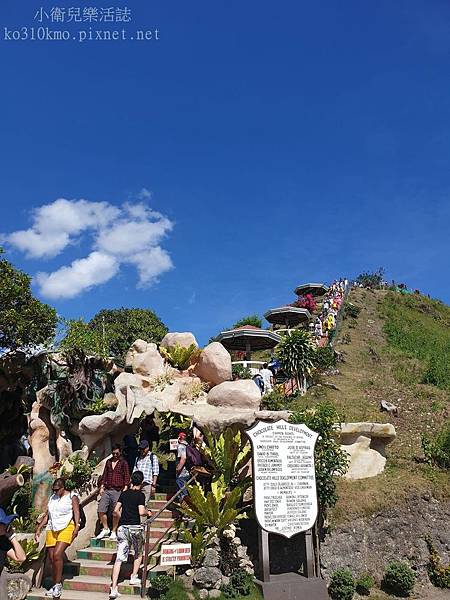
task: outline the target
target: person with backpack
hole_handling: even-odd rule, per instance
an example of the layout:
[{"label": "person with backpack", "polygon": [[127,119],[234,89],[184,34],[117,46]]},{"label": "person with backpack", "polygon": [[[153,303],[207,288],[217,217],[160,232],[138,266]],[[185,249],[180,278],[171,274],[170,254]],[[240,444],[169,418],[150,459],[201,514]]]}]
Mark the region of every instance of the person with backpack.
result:
[{"label": "person with backpack", "polygon": [[146,505],[147,505],[152,495],[156,490],[157,479],[159,474],[159,464],[158,459],[154,453],[150,451],[149,444],[147,440],[144,439],[140,441],[138,448],[140,453],[136,459],[133,472],[140,471],[143,473],[144,481],[142,488],[142,492],[144,493]]},{"label": "person with backpack", "polygon": [[38,542],[42,530],[46,525],[46,539],[45,543],[52,568],[53,586],[46,592],[45,597],[60,598],[62,591],[62,579],[64,555],[67,549],[77,536],[82,526],[80,505],[78,495],[66,489],[64,478],[58,478],[53,482],[52,489],[53,493],[49,500],[47,510],[36,530],[34,541]]}]

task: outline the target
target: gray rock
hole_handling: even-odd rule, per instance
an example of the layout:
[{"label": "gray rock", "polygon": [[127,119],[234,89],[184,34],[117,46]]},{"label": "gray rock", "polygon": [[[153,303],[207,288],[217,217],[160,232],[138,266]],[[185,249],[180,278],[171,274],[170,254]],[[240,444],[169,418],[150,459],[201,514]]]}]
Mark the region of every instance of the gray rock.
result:
[{"label": "gray rock", "polygon": [[230,582],[230,577],[223,575],[222,576],[222,585],[224,586],[229,584]]},{"label": "gray rock", "polygon": [[210,567],[215,567],[219,565],[220,560],[220,556],[218,551],[212,548],[208,548],[205,553],[205,556],[203,560],[203,566]]},{"label": "gray rock", "polygon": [[221,594],[221,591],[218,589],[214,589],[209,591],[209,598],[220,598]]},{"label": "gray rock", "polygon": [[200,589],[198,593],[198,598],[199,596],[200,600],[203,600],[209,597],[209,593],[207,589]]},{"label": "gray rock", "polygon": [[194,581],[198,587],[209,589],[214,588],[217,582],[221,582],[222,575],[220,569],[216,567],[210,567],[204,566],[197,569],[194,575]]},{"label": "gray rock", "polygon": [[23,600],[26,598],[31,587],[31,583],[28,577],[18,574],[11,574],[6,574],[7,588],[7,596],[8,600]]}]

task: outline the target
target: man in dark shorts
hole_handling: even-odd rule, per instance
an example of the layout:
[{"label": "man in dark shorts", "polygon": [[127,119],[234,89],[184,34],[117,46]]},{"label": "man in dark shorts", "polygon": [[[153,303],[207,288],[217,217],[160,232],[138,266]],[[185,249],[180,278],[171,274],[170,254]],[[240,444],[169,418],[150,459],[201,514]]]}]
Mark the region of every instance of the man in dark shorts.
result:
[{"label": "man in dark shorts", "polygon": [[112,582],[110,594],[111,599],[117,598],[119,594],[117,587],[122,562],[127,562],[129,553],[131,548],[134,555],[134,561],[132,573],[130,580],[130,585],[141,585],[141,581],[138,575],[138,572],[142,562],[144,542],[144,528],[141,524],[141,516],[151,517],[152,512],[145,508],[145,498],[144,494],[141,490],[144,480],[143,472],[138,471],[134,471],[131,477],[131,485],[129,489],[121,493],[115,507],[113,515],[114,527],[119,526],[117,530],[117,553],[112,575]]},{"label": "man in dark shorts", "polygon": [[109,509],[113,510],[118,499],[122,491],[126,490],[130,479],[129,469],[127,461],[121,457],[121,448],[120,444],[114,444],[112,448],[112,457],[107,460],[105,466],[101,481],[100,494],[100,498],[98,506],[98,514],[102,525],[102,529],[97,537],[98,540],[110,535],[110,540],[116,540],[117,532],[115,528],[110,532],[107,519]]}]

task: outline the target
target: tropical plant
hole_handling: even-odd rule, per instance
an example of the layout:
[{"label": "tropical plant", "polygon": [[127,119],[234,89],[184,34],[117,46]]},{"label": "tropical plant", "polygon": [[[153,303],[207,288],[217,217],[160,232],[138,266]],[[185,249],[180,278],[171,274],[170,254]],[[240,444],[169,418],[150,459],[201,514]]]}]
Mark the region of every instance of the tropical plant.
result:
[{"label": "tropical plant", "polygon": [[290,335],[283,338],[276,348],[275,353],[281,364],[282,369],[288,377],[295,377],[299,388],[305,389],[306,385],[306,379],[313,369],[316,355],[316,346],[312,337],[306,330],[293,330]]},{"label": "tropical plant", "polygon": [[382,586],[391,593],[400,596],[409,596],[414,586],[416,577],[414,572],[408,564],[398,561],[391,561],[387,567],[382,582]]},{"label": "tropical plant", "polygon": [[431,465],[439,467],[443,469],[450,469],[450,423],[444,426],[442,430],[438,432],[434,437],[424,434],[422,436],[422,447],[425,457],[426,462]]},{"label": "tropical plant", "polygon": [[6,469],[6,471],[12,475],[16,475],[20,474],[28,477],[31,473],[32,469],[29,465],[25,464],[21,464],[17,467],[15,466],[11,466]]},{"label": "tropical plant", "polygon": [[178,345],[166,348],[161,346],[159,350],[162,356],[169,362],[171,366],[180,370],[185,370],[197,358],[200,353],[200,351],[195,344],[191,344],[188,348]]},{"label": "tropical plant", "polygon": [[87,357],[82,350],[72,350],[64,353],[62,361],[53,357],[48,366],[48,382],[44,399],[51,412],[53,422],[58,425],[69,426],[74,416],[83,417],[89,410],[89,406],[98,400],[103,398],[106,392],[113,391],[113,384],[114,376],[109,373],[107,365],[103,359],[94,357]]},{"label": "tropical plant", "polygon": [[194,519],[197,527],[204,530],[211,528],[215,528],[218,534],[238,519],[247,518],[243,508],[238,506],[242,499],[242,488],[239,486],[234,488],[230,493],[224,494],[221,489],[218,489],[205,493],[202,488],[197,482],[192,485],[186,487],[189,494],[189,503],[179,505],[178,509],[188,517]]},{"label": "tropical plant", "polygon": [[[0,258],[0,348],[13,350],[19,348],[49,344],[55,333],[57,321],[57,315],[54,309],[34,298],[30,289],[31,279],[28,275],[16,268],[7,260]],[[0,256],[4,251],[0,247]]]},{"label": "tropical plant", "polygon": [[251,369],[241,364],[233,364],[232,367],[232,375],[238,378],[239,379],[251,379],[252,377]]},{"label": "tropical plant", "polygon": [[249,315],[241,319],[234,324],[231,329],[236,329],[234,328],[242,327],[248,325],[260,328],[262,327],[262,321],[261,319],[258,315],[254,314],[253,315]]},{"label": "tropical plant", "polygon": [[435,547],[430,536],[426,536],[425,540],[427,544],[429,552],[429,560],[427,568],[430,581],[434,586],[447,589],[450,588],[450,562],[447,566],[442,564],[442,560]]},{"label": "tropical plant", "polygon": [[332,574],[330,584],[328,588],[328,593],[333,600],[352,600],[356,588],[355,581],[351,572],[347,569],[338,569]]},{"label": "tropical plant", "polygon": [[337,503],[336,484],[336,476],[344,475],[347,470],[349,461],[347,452],[342,449],[336,438],[336,434],[339,430],[338,424],[341,420],[334,405],[328,402],[318,403],[314,409],[303,408],[292,413],[290,423],[303,423],[312,430],[319,434],[315,448],[315,464],[317,491],[320,508],[323,515]]},{"label": "tropical plant", "polygon": [[71,490],[83,491],[89,487],[91,483],[91,477],[97,463],[96,459],[83,459],[79,454],[71,455],[68,460],[73,467],[71,472],[64,467],[62,468],[60,476],[65,479],[65,485],[66,489]]},{"label": "tropical plant", "polygon": [[212,481],[211,485],[218,498],[224,497],[226,491],[238,485],[241,488],[241,496],[251,483],[251,479],[241,472],[244,466],[249,462],[251,454],[250,444],[243,437],[239,430],[235,432],[229,427],[218,436],[213,436],[207,428],[204,429],[204,434],[206,439],[207,445],[204,450],[206,455],[209,459],[213,468]]},{"label": "tropical plant", "polygon": [[216,533],[215,528],[211,529],[200,527],[200,529],[196,523],[191,531],[183,522],[179,528],[178,532],[181,540],[187,544],[191,544],[191,563],[193,567],[200,565],[203,559],[206,550]]},{"label": "tropical plant", "polygon": [[7,557],[6,566],[9,572],[14,573],[25,573],[30,567],[33,562],[40,558],[41,555],[44,551],[44,547],[40,552],[39,547],[39,543],[35,542],[34,539],[24,539],[19,542],[23,549],[25,553],[26,558],[22,563],[15,561]]},{"label": "tropical plant", "polygon": [[380,289],[383,284],[385,271],[381,266],[378,271],[370,272],[364,272],[359,275],[355,280],[357,284],[367,288],[374,289]]}]

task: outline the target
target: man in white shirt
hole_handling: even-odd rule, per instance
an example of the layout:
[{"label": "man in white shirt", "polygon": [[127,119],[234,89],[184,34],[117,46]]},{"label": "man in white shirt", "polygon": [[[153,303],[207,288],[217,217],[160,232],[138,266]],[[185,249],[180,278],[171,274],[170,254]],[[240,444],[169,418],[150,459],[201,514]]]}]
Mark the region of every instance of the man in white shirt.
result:
[{"label": "man in white shirt", "polygon": [[271,392],[273,388],[273,375],[272,371],[268,369],[268,364],[264,362],[263,367],[260,371],[260,373],[263,379],[264,385],[264,395]]}]

